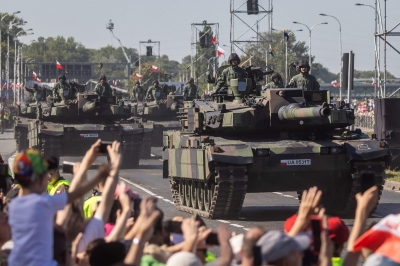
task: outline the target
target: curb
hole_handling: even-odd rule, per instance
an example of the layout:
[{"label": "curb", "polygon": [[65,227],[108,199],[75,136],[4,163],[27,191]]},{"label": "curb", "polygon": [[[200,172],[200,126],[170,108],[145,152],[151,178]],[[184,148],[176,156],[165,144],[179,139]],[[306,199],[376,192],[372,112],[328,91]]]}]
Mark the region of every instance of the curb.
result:
[{"label": "curb", "polygon": [[394,191],[396,192],[400,192],[400,182],[393,181],[387,180],[386,180],[383,189],[384,187],[384,190]]}]

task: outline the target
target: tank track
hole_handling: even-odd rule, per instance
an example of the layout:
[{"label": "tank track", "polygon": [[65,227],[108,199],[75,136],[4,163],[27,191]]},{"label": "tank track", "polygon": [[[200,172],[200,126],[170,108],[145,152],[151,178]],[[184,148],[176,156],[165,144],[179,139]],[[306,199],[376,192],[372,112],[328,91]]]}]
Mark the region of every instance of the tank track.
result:
[{"label": "tank track", "polygon": [[[210,219],[236,217],[238,216],[242,207],[246,192],[248,179],[246,166],[236,165],[223,165],[218,163],[215,165],[213,177],[208,180],[202,180],[183,178],[170,177],[170,185],[174,203],[177,209],[186,212],[196,214],[202,217]],[[185,183],[189,187],[182,192]],[[192,194],[195,194],[196,200],[193,200]],[[189,198],[187,193],[190,192]]]},{"label": "tank track", "polygon": [[150,159],[151,157],[152,138],[152,131],[151,131],[144,133],[144,134],[142,142],[143,144],[142,143],[141,157],[139,158],[146,159]]},{"label": "tank track", "polygon": [[39,149],[42,155],[46,157],[53,156],[59,159],[61,155],[61,140],[59,136],[41,135],[39,141]]},{"label": "tank track", "polygon": [[17,127],[15,128],[16,132],[15,131],[16,146],[17,152],[18,152],[29,147],[28,132],[27,128]]},{"label": "tank track", "polygon": [[[370,176],[369,180],[366,180],[366,182],[369,186],[376,185],[379,190],[378,202],[374,208],[372,213],[376,211],[383,189],[386,164],[384,161],[365,161],[363,162],[354,162],[352,167],[356,170],[351,176],[352,178],[350,187],[344,188],[340,188],[340,193],[341,197],[334,198],[329,201],[323,203],[326,208],[328,213],[333,211],[332,215],[333,214],[337,215],[353,217],[357,206],[356,197],[355,199],[356,194],[362,192],[362,178],[365,174]],[[299,202],[301,202],[302,191],[297,191]],[[341,205],[342,209],[336,209]]]},{"label": "tank track", "polygon": [[122,170],[123,169],[130,169],[138,167],[140,159],[141,152],[142,146],[142,137],[141,133],[136,135],[126,135],[122,137],[121,141],[122,145],[122,149],[123,161],[121,165]]}]

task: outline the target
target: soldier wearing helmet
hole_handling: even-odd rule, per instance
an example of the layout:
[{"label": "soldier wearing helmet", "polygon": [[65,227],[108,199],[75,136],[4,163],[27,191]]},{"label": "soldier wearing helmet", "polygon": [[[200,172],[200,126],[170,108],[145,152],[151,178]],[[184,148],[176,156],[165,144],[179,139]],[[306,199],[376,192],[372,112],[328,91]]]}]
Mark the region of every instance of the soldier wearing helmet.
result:
[{"label": "soldier wearing helmet", "polygon": [[66,78],[65,74],[60,74],[58,78],[59,82],[55,85],[52,92],[54,101],[57,102],[68,100],[72,100],[74,98],[73,91],[70,85],[66,82]]},{"label": "soldier wearing helmet", "polygon": [[163,96],[163,91],[159,84],[158,80],[156,80],[153,82],[153,86],[150,87],[147,91],[146,95],[146,99],[153,101],[156,100],[161,100]]},{"label": "soldier wearing helmet", "polygon": [[[239,57],[236,53],[232,53],[229,58],[228,61],[230,65],[231,66],[223,70],[222,74],[218,77],[215,90],[214,93],[218,93],[223,87],[230,87],[230,80],[232,79],[247,78],[247,73],[243,68],[239,67],[240,62],[241,62]],[[228,94],[232,93],[231,92],[229,88],[228,90]]]},{"label": "soldier wearing helmet", "polygon": [[196,98],[198,95],[198,91],[197,87],[194,83],[194,78],[191,77],[187,83],[184,88],[184,96],[188,98],[188,97],[192,99]]},{"label": "soldier wearing helmet", "polygon": [[32,97],[31,96],[31,101],[34,102],[44,101],[45,99],[45,97],[43,89],[39,88],[38,85],[39,84],[34,84],[33,88],[29,89],[31,88],[24,87],[26,88],[24,89],[30,93]]},{"label": "soldier wearing helmet", "polygon": [[302,88],[303,90],[308,91],[318,90],[320,89],[320,85],[314,76],[309,74],[310,68],[309,62],[308,61],[304,59],[299,61],[298,67],[301,73],[293,77],[290,81],[288,85],[292,87]]},{"label": "soldier wearing helmet", "polygon": [[138,101],[143,101],[144,95],[144,90],[142,86],[140,86],[140,82],[136,80],[135,85],[132,89],[129,90],[129,95],[131,100]]},{"label": "soldier wearing helmet", "polygon": [[268,83],[265,88],[267,89],[272,88],[284,88],[283,84],[282,83],[282,79],[279,73],[275,72],[271,75],[271,82]]},{"label": "soldier wearing helmet", "polygon": [[99,79],[99,81],[93,90],[93,93],[95,93],[99,95],[100,96],[104,96],[108,97],[113,96],[113,92],[110,86],[107,82],[106,76],[104,75],[102,75]]}]

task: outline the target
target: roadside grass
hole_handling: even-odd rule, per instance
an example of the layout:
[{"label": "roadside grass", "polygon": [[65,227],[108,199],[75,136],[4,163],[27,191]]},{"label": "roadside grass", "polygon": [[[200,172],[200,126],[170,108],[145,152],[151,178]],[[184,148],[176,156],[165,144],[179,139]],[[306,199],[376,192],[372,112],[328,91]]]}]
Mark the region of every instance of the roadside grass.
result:
[{"label": "roadside grass", "polygon": [[392,181],[400,182],[400,171],[398,171],[386,170],[386,178],[384,179]]}]

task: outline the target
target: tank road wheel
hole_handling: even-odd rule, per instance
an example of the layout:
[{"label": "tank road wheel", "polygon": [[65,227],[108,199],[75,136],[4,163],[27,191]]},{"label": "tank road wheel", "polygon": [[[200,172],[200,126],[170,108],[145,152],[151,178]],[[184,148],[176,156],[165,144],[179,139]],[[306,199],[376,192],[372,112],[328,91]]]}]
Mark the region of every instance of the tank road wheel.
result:
[{"label": "tank road wheel", "polygon": [[197,201],[198,209],[202,211],[204,210],[204,205],[205,207],[204,200],[204,191],[205,183],[201,181],[197,181],[196,197]]},{"label": "tank road wheel", "polygon": [[181,178],[178,180],[179,184],[178,182],[179,189],[179,193],[180,205],[186,205],[185,198],[185,180]]},{"label": "tank road wheel", "polygon": [[211,208],[213,196],[215,188],[215,184],[214,183],[208,184],[210,183],[206,183],[205,185],[204,183],[204,195],[203,193],[204,201],[204,207],[206,212],[209,212]]},{"label": "tank road wheel", "polygon": [[198,207],[197,200],[198,182],[198,181],[194,179],[192,179],[190,183],[191,183],[190,188],[190,192],[191,204],[192,208],[198,209],[196,208]]},{"label": "tank road wheel", "polygon": [[187,178],[184,182],[184,190],[185,204],[186,202],[185,206],[191,207],[192,206],[191,203],[192,203],[191,200],[191,180],[187,180]]}]

